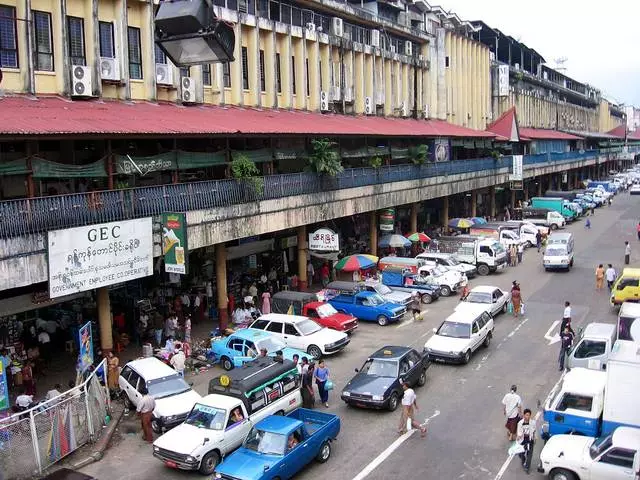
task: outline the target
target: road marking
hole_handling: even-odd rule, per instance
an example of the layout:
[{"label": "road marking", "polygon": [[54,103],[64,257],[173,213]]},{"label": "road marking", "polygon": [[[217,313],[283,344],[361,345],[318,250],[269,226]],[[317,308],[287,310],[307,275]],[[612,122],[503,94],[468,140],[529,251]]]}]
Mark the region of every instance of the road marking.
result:
[{"label": "road marking", "polygon": [[549,341],[548,345],[553,345],[553,344],[558,342],[561,340],[559,334],[555,334],[554,336],[551,336],[551,332],[560,324],[560,320],[555,320],[552,324],[548,331],[545,333],[544,338]]},{"label": "road marking", "polygon": [[498,472],[494,480],[499,480],[502,478],[506,471],[509,465],[513,459],[514,455],[509,455],[508,457]]},{"label": "road marking", "polygon": [[[372,472],[383,462],[409,438],[418,430],[415,429],[411,429],[398,438],[377,457],[372,461],[358,474],[351,480],[362,480],[368,476]],[[440,410],[435,410],[434,414],[425,419],[424,425],[428,424],[430,420],[440,415]]]},{"label": "road marking", "polygon": [[509,338],[513,337],[518,330],[528,321],[528,318],[526,318],[520,322],[507,336],[503,341],[505,341]]},{"label": "road marking", "polygon": [[[415,323],[415,318],[412,316],[410,319],[397,325],[396,327],[397,329],[402,328],[408,325]],[[421,312],[421,315],[427,315],[425,314],[429,312],[429,310],[425,310]]]},{"label": "road marking", "polygon": [[483,356],[480,362],[476,367],[475,369],[476,371],[480,370],[485,363],[489,357],[488,353],[487,355]]}]

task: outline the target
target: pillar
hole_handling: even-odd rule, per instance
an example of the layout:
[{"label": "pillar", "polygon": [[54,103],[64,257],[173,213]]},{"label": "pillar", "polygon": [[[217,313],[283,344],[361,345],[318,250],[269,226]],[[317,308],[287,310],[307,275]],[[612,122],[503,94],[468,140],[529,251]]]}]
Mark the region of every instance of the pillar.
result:
[{"label": "pillar", "polygon": [[109,291],[108,287],[102,287],[97,290],[97,303],[99,327],[100,341],[101,348],[104,354],[113,349],[112,315],[111,314]]},{"label": "pillar", "polygon": [[479,193],[475,190],[471,192],[471,217],[476,217],[477,215],[477,198]]},{"label": "pillar", "polygon": [[525,201],[525,202],[529,200],[529,193],[528,186],[524,180],[523,182],[523,201]]},{"label": "pillar", "polygon": [[217,305],[219,320],[219,326],[220,330],[226,329],[228,324],[228,315],[227,272],[227,256],[225,244],[215,244],[216,268],[216,279],[217,301]]},{"label": "pillar", "polygon": [[444,197],[443,198],[443,204],[441,214],[441,222],[446,231],[449,219],[449,198],[450,197],[446,196]]},{"label": "pillar", "polygon": [[542,177],[538,177],[537,180],[537,196],[540,197],[543,195],[543,179]]},{"label": "pillar", "polygon": [[298,263],[298,273],[300,290],[306,290],[308,284],[307,271],[307,233],[306,226],[305,225],[297,227],[297,241]]},{"label": "pillar", "polygon": [[489,190],[489,200],[490,204],[489,215],[492,219],[496,217],[496,204],[495,191],[495,187],[491,186]]},{"label": "pillar", "polygon": [[377,211],[373,211],[369,213],[370,223],[370,250],[372,255],[377,255],[378,230],[377,229]]},{"label": "pillar", "polygon": [[418,231],[418,224],[417,219],[418,215],[419,203],[416,202],[411,205],[410,222],[410,232],[408,233],[413,233]]},{"label": "pillar", "polygon": [[516,190],[510,190],[510,206],[511,208],[515,208],[516,206]]}]

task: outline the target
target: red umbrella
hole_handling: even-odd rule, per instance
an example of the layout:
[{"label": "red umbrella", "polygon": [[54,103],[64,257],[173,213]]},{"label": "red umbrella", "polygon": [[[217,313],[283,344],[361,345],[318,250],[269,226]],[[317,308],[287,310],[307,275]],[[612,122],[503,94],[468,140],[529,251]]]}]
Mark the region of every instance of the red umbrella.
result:
[{"label": "red umbrella", "polygon": [[417,232],[406,236],[407,239],[413,242],[430,242],[431,240],[429,236],[421,232]]}]

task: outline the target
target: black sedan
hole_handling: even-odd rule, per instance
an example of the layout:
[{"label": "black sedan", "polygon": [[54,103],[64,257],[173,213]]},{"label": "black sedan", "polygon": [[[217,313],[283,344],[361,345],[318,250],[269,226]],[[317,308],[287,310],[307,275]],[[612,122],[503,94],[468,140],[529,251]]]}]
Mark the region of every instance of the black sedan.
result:
[{"label": "black sedan", "polygon": [[367,408],[387,409],[393,411],[397,408],[403,395],[401,382],[405,381],[411,386],[423,386],[426,382],[426,371],[430,365],[428,356],[420,353],[413,348],[398,346],[385,346],[370,356],[365,362],[361,369],[356,369],[356,375],[347,383],[342,392],[341,398],[349,405]]}]

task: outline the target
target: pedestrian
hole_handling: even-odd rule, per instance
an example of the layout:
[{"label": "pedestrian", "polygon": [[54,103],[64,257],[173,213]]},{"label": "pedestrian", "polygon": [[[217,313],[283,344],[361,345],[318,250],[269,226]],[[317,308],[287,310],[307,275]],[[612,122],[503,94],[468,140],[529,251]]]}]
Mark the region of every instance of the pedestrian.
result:
[{"label": "pedestrian", "polygon": [[301,362],[301,374],[306,374],[309,368],[309,362],[308,357],[302,357]]},{"label": "pedestrian", "polygon": [[308,262],[307,265],[307,272],[308,286],[312,288],[313,282],[313,278],[315,274],[315,270],[312,262]]},{"label": "pedestrian", "polygon": [[511,301],[513,305],[513,311],[514,317],[518,317],[520,313],[522,301],[521,295],[520,284],[516,281],[512,281],[511,297]]},{"label": "pedestrian", "polygon": [[625,265],[629,265],[630,261],[631,249],[630,245],[628,241],[625,241],[625,250],[624,261]]},{"label": "pedestrian", "polygon": [[637,233],[637,237],[640,242],[640,221],[636,227]]},{"label": "pedestrian", "polygon": [[279,363],[283,363],[284,361],[283,351],[281,350],[277,350],[274,357],[274,361]]},{"label": "pedestrian", "polygon": [[297,370],[299,376],[300,375],[302,374],[302,366],[299,362],[299,356],[298,354],[294,354],[292,357],[292,360]]},{"label": "pedestrian", "polygon": [[261,297],[262,299],[262,306],[261,310],[263,315],[270,314],[271,312],[271,292],[270,294],[271,289],[268,290],[270,291],[267,291],[263,292]]},{"label": "pedestrian", "polygon": [[328,400],[328,391],[326,388],[327,383],[329,379],[329,369],[325,365],[324,360],[320,360],[316,369],[315,368],[314,376],[318,390],[321,403],[327,408],[329,407]]},{"label": "pedestrian", "polygon": [[315,405],[315,397],[313,387],[313,379],[315,364],[312,362],[308,364],[305,371],[304,364],[308,361],[307,357],[303,357],[302,382],[302,388],[301,390],[303,405],[304,408],[312,409]]},{"label": "pedestrian", "polygon": [[0,351],[0,362],[2,365],[2,369],[5,373],[7,381],[7,388],[9,389],[13,386],[12,371],[12,360],[11,356],[5,348]]},{"label": "pedestrian", "polygon": [[538,230],[536,234],[536,242],[537,250],[539,253],[541,248],[542,242],[542,235],[540,231]]},{"label": "pedestrian", "polygon": [[258,291],[257,287],[255,283],[252,283],[249,288],[248,291],[248,295],[252,297],[254,306],[255,305],[257,305],[258,297]]},{"label": "pedestrian", "polygon": [[163,320],[162,315],[158,312],[153,313],[153,328],[155,341],[157,348],[161,346],[163,330]]},{"label": "pedestrian", "polygon": [[560,350],[558,359],[559,365],[559,371],[564,371],[564,367],[565,361],[566,356],[572,347],[574,336],[570,329],[570,325],[566,325],[560,336],[561,340],[560,345]]},{"label": "pedestrian", "polygon": [[507,432],[508,440],[513,441],[516,437],[518,421],[519,422],[522,409],[522,402],[521,398],[517,393],[517,386],[512,384],[510,391],[506,394],[504,396],[502,400],[504,414],[507,419],[505,426]]},{"label": "pedestrian", "polygon": [[510,247],[507,247],[506,250],[506,254],[507,258],[506,261],[508,266],[512,266],[512,251]]},{"label": "pedestrian", "polygon": [[591,227],[591,222],[589,218],[587,217],[586,221],[585,222],[585,229],[590,229]]},{"label": "pedestrian", "polygon": [[330,270],[327,262],[326,262],[322,265],[320,273],[321,275],[321,281],[324,289],[328,285],[329,281],[330,274]]},{"label": "pedestrian", "polygon": [[184,351],[182,349],[178,349],[172,357],[171,356],[170,364],[178,373],[180,376],[184,378],[184,374],[186,359]]},{"label": "pedestrian", "polygon": [[33,372],[33,363],[28,360],[21,370],[22,376],[23,387],[27,395],[36,396],[36,385],[35,378]]},{"label": "pedestrian", "polygon": [[592,204],[590,208],[591,212],[591,216],[593,216],[595,212],[595,205]]},{"label": "pedestrian", "polygon": [[149,393],[146,386],[142,385],[142,392],[143,396],[140,401],[137,408],[137,412],[140,417],[143,434],[143,440],[150,443],[153,443],[153,433],[151,424],[154,410],[156,405],[154,398]]},{"label": "pedestrian", "polygon": [[407,421],[410,420],[412,428],[419,429],[423,438],[426,434],[426,426],[416,421],[413,414],[419,410],[416,402],[417,397],[413,389],[407,383],[403,381],[402,386],[404,393],[401,401],[402,409],[398,430],[399,435],[407,432]]},{"label": "pedestrian", "polygon": [[420,293],[416,291],[412,293],[411,298],[410,308],[414,319],[414,321],[416,321],[420,319],[421,310],[420,307],[421,298],[420,297]]},{"label": "pedestrian", "polygon": [[47,362],[50,360],[51,354],[51,339],[49,333],[42,328],[39,332],[37,337],[41,354],[44,361]]},{"label": "pedestrian", "polygon": [[119,358],[110,350],[107,355],[107,382],[109,390],[112,391],[117,390],[119,386],[118,382],[119,372]]},{"label": "pedestrian", "polygon": [[570,324],[572,316],[572,310],[571,305],[569,301],[565,301],[562,319],[561,331],[562,331],[567,323]]},{"label": "pedestrian", "polygon": [[520,242],[517,246],[517,254],[518,264],[522,263],[524,250],[524,245],[521,243]]},{"label": "pedestrian", "polygon": [[181,298],[181,304],[183,316],[191,313],[191,298],[189,294],[189,292],[184,292]]},{"label": "pedestrian", "polygon": [[512,243],[511,248],[511,254],[512,266],[517,266],[518,262],[518,250],[516,245]]},{"label": "pedestrian", "polygon": [[616,272],[612,265],[613,264],[608,264],[608,268],[605,272],[605,276],[607,283],[609,291],[611,291],[617,276]]},{"label": "pedestrian", "polygon": [[535,440],[536,424],[535,419],[531,419],[531,409],[524,409],[523,418],[518,422],[516,440],[524,448],[524,452],[520,453],[520,456],[524,470],[529,473]]},{"label": "pedestrian", "polygon": [[176,316],[170,314],[167,318],[165,322],[165,327],[164,331],[165,335],[166,338],[171,337],[175,337],[178,324],[178,320]]},{"label": "pedestrian", "polygon": [[184,330],[184,342],[189,343],[191,343],[191,334],[192,324],[191,317],[192,316],[188,315],[185,317]]},{"label": "pedestrian", "polygon": [[604,282],[605,273],[604,269],[603,264],[599,264],[595,272],[596,280],[596,290],[602,290]]}]

